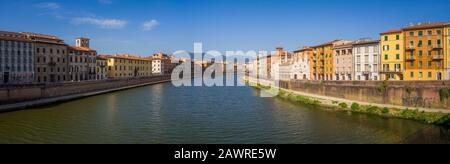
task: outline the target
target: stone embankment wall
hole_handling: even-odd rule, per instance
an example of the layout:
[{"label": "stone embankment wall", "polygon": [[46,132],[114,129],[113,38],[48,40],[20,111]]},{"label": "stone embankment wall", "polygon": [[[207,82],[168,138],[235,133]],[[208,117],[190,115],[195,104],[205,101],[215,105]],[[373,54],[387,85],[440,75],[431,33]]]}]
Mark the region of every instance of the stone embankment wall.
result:
[{"label": "stone embankment wall", "polygon": [[66,83],[46,85],[34,85],[12,86],[0,86],[0,105],[16,103],[42,99],[59,97],[79,94],[83,93],[96,92],[131,86],[157,82],[169,81],[171,77],[169,76],[155,76],[151,77],[129,79],[114,79],[98,81],[92,81],[80,82]]},{"label": "stone embankment wall", "polygon": [[295,80],[291,81],[279,81],[279,87],[290,90],[319,95],[345,99],[364,102],[381,104],[385,104],[415,108],[450,109],[449,105],[450,87],[450,81],[304,81]]}]

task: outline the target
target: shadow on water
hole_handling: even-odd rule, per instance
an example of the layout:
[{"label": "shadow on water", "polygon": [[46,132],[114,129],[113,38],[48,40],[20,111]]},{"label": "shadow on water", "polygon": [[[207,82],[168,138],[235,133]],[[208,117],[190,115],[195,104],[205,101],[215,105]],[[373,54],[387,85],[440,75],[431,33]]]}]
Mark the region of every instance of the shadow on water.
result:
[{"label": "shadow on water", "polygon": [[435,126],[437,127],[432,127],[421,130],[416,133],[407,139],[407,142],[413,144],[450,144],[450,129],[449,127]]}]

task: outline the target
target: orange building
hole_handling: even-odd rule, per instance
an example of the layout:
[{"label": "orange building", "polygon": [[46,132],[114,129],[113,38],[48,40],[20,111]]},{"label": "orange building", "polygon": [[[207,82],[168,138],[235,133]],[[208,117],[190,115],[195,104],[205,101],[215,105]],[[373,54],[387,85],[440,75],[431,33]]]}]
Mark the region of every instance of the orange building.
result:
[{"label": "orange building", "polygon": [[405,39],[405,80],[442,80],[450,78],[446,76],[445,71],[446,61],[448,61],[447,56],[444,56],[445,28],[446,23],[436,22],[438,23],[430,23],[413,25],[402,29]]}]

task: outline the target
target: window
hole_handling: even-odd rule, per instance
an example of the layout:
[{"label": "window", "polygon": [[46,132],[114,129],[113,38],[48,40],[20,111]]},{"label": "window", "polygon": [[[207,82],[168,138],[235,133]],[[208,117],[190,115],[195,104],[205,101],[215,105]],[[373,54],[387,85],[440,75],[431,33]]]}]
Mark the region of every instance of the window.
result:
[{"label": "window", "polygon": [[426,45],[431,46],[432,45],[432,41],[430,40],[428,40],[428,44]]},{"label": "window", "polygon": [[418,45],[420,48],[423,44],[422,40],[419,40]]},{"label": "window", "polygon": [[428,56],[431,56],[432,55],[432,51],[428,51]]},{"label": "window", "polygon": [[414,46],[414,41],[410,41],[410,45],[411,47]]},{"label": "window", "polygon": [[440,46],[441,44],[441,40],[439,38],[436,43],[437,43],[437,46]]},{"label": "window", "polygon": [[414,62],[412,60],[410,63],[410,67],[414,67]]},{"label": "window", "polygon": [[428,35],[432,35],[432,31],[430,30],[428,30],[427,33]]},{"label": "window", "polygon": [[423,73],[421,72],[419,72],[419,78],[423,78]]},{"label": "window", "polygon": [[436,33],[437,35],[441,35],[442,31],[441,30],[437,30]]},{"label": "window", "polygon": [[384,40],[387,41],[388,41],[388,36],[384,36]]},{"label": "window", "polygon": [[400,50],[400,45],[398,43],[396,46],[396,50]]},{"label": "window", "polygon": [[423,55],[423,51],[421,49],[419,52],[419,56],[422,57]]},{"label": "window", "polygon": [[[390,50],[389,49],[389,45],[385,45],[384,47],[383,45],[383,50],[386,51]],[[358,51],[358,53],[359,53],[359,52]]]},{"label": "window", "polygon": [[419,61],[419,67],[421,68],[423,64],[423,62],[421,61]]},{"label": "window", "polygon": [[410,72],[410,77],[413,78],[414,76],[414,72]]},{"label": "window", "polygon": [[396,40],[400,40],[400,35],[396,35]]},{"label": "window", "polygon": [[428,72],[428,78],[432,78],[432,72]]},{"label": "window", "polygon": [[428,63],[428,67],[431,68],[432,66],[432,62],[430,60]]},{"label": "window", "polygon": [[409,34],[410,36],[414,36],[414,32],[410,32]]},{"label": "window", "polygon": [[396,54],[396,59],[399,60],[400,60],[400,55],[398,54]]},{"label": "window", "polygon": [[418,34],[418,36],[423,36],[423,31],[419,31]]},{"label": "window", "polygon": [[386,54],[384,58],[386,60],[388,60],[388,55]]}]

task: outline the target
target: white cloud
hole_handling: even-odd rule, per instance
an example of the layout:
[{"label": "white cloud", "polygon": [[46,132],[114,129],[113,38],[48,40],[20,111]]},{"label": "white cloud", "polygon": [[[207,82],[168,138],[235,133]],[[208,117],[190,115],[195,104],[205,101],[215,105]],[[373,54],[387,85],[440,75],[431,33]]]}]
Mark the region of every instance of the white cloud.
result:
[{"label": "white cloud", "polygon": [[142,24],[142,29],[145,31],[149,31],[153,29],[158,26],[159,26],[160,23],[156,20],[149,20],[151,21],[147,21]]},{"label": "white cloud", "polygon": [[119,29],[125,27],[128,22],[124,20],[114,19],[104,19],[89,17],[83,17],[81,18],[75,18],[73,21],[73,23],[78,25],[81,24],[88,24],[95,25],[101,28],[112,29]]},{"label": "white cloud", "polygon": [[47,2],[43,3],[40,3],[36,5],[38,8],[45,9],[50,9],[54,10],[62,8],[61,7],[61,5],[57,3]]}]

